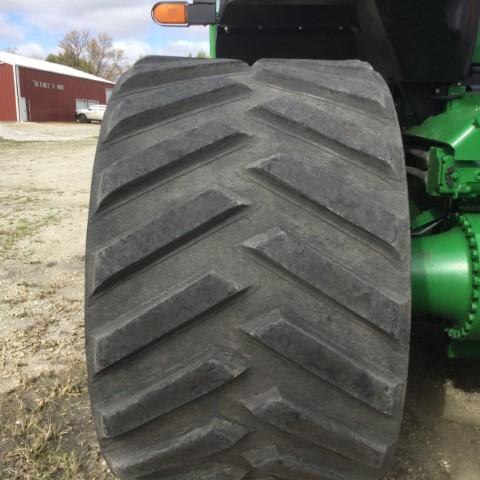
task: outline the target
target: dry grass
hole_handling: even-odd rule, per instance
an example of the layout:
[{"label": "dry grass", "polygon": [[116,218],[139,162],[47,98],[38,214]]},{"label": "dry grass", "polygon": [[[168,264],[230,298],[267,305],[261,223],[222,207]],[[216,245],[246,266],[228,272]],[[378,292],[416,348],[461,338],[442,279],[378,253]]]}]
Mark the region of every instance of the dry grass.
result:
[{"label": "dry grass", "polygon": [[53,213],[50,213],[43,218],[34,221],[22,218],[18,219],[12,227],[0,230],[0,257],[7,255],[16,243],[23,239],[36,235],[44,227],[58,223],[59,220],[57,215]]},{"label": "dry grass", "polygon": [[113,479],[97,450],[88,403],[84,370],[76,371],[73,366],[69,371],[57,378],[52,375],[41,377],[35,381],[25,379],[17,390],[3,401],[0,412],[2,427],[0,441],[0,470],[3,474],[2,478],[13,480],[104,480]]},{"label": "dry grass", "polygon": [[27,144],[34,143],[32,142],[27,142],[21,141],[9,140],[2,138],[0,138],[0,149],[7,149],[10,151],[16,149],[22,148]]}]

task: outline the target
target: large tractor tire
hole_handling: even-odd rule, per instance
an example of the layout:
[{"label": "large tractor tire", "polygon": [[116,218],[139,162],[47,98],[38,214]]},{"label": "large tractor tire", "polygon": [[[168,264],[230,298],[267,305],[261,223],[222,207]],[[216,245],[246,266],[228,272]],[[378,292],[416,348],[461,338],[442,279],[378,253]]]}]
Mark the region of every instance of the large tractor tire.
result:
[{"label": "large tractor tire", "polygon": [[410,323],[409,226],[406,183],[402,143],[393,102],[385,81],[364,62],[261,60],[251,67],[237,60],[206,60],[146,57],[121,79],[112,96],[102,128],[94,169],[87,242],[86,311],[88,365],[91,401],[101,448],[113,472],[122,479],[217,480],[264,479],[379,479],[387,469],[399,433],[406,386]]}]

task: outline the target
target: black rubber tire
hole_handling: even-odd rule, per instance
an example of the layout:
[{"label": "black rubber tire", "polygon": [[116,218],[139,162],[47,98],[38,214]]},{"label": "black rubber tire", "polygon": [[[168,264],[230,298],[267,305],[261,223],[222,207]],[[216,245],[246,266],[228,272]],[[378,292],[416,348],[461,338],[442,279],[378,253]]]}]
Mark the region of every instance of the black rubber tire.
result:
[{"label": "black rubber tire", "polygon": [[239,61],[146,57],[120,80],[110,101],[102,127],[94,169],[87,241],[86,311],[87,349],[91,401],[102,450],[112,470],[122,479],[239,480],[243,478],[322,479],[378,479],[386,471],[400,428],[407,375],[410,321],[409,224],[403,148],[392,97],[383,79],[364,62],[263,60],[250,67]]},{"label": "black rubber tire", "polygon": [[83,114],[79,114],[77,118],[78,118],[79,123],[87,123],[88,121],[87,116]]}]

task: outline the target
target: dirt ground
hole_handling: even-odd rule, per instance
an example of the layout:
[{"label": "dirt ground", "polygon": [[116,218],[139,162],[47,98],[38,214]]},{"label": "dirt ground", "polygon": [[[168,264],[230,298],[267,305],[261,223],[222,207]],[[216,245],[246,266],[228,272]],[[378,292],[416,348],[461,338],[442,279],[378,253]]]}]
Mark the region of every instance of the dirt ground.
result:
[{"label": "dirt ground", "polygon": [[83,345],[83,272],[85,229],[91,169],[99,127],[94,125],[28,124],[20,125],[0,124],[0,132],[23,141],[0,140],[0,426],[0,479],[49,480],[58,479],[105,480],[113,478],[98,451],[88,405],[85,379]]},{"label": "dirt ground", "polygon": [[[0,124],[0,136],[11,140],[0,140],[0,307],[0,463],[0,478],[26,480],[102,480],[113,479],[98,451],[89,410],[83,362],[83,277],[84,243],[90,176],[99,126],[68,124]],[[401,439],[393,471],[385,480],[480,480],[480,361],[450,362],[444,355],[444,340],[431,326],[415,323],[414,327],[410,382]]]}]

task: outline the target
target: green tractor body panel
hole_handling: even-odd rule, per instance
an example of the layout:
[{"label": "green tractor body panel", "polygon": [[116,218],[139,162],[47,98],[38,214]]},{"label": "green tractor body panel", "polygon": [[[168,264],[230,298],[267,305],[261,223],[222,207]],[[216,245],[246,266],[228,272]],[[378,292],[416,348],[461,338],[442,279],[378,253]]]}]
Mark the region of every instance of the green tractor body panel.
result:
[{"label": "green tractor body panel", "polygon": [[459,95],[459,98],[449,101],[445,112],[428,118],[421,125],[410,128],[406,134],[412,138],[432,145],[428,151],[428,165],[426,187],[428,194],[434,196],[450,196],[455,199],[475,199],[479,197],[480,191],[480,93],[465,91],[465,87],[455,87],[450,89],[450,95]]},{"label": "green tractor body panel", "polygon": [[210,57],[212,58],[216,58],[216,44],[217,30],[217,26],[215,25],[210,25],[209,28],[209,41]]},{"label": "green tractor body panel", "polygon": [[465,92],[460,98],[450,101],[445,112],[429,118],[420,125],[409,129],[408,134],[428,140],[435,144],[446,145],[457,161],[470,161],[480,159],[480,93],[469,92]]}]

